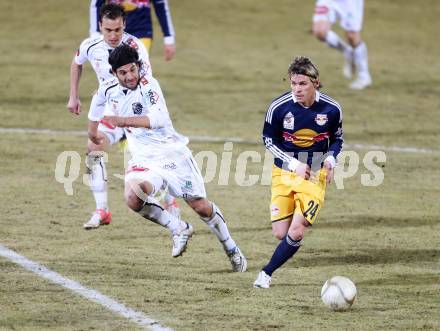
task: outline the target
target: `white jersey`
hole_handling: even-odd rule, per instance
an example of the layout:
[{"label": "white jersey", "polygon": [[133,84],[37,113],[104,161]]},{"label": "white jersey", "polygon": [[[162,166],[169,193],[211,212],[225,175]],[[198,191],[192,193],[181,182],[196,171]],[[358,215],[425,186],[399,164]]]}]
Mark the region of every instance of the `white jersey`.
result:
[{"label": "white jersey", "polygon": [[191,154],[189,150],[186,146],[188,142],[188,138],[176,132],[173,127],[161,88],[157,80],[152,77],[147,78],[143,76],[135,90],[127,89],[121,86],[116,78],[111,79],[103,82],[92,100],[88,117],[92,121],[100,121],[104,115],[104,110],[106,106],[117,116],[125,117],[148,116],[152,129],[142,128],[124,128],[127,137],[129,149],[133,159],[152,158],[159,158],[166,154],[179,151],[185,154]]},{"label": "white jersey", "polygon": [[[74,60],[77,65],[82,65],[87,61],[89,61],[95,72],[98,80],[100,84],[105,81],[113,77],[111,73],[111,67],[108,62],[109,54],[114,48],[110,47],[104,40],[103,36],[101,34],[100,36],[88,38],[83,41],[78,49]],[[152,77],[152,72],[148,53],[143,43],[137,38],[127,33],[124,33],[121,42],[127,44],[137,50],[139,55],[139,59],[143,62],[142,75],[148,77]]]}]

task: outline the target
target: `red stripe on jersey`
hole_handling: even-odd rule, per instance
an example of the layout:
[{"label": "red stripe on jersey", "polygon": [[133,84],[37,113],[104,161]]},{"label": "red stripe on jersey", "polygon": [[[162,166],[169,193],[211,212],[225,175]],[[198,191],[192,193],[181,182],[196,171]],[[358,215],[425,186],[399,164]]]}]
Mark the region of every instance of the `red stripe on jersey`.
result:
[{"label": "red stripe on jersey", "polygon": [[117,128],[106,121],[104,120],[100,120],[100,123],[107,127],[107,128],[112,129],[114,129]]},{"label": "red stripe on jersey", "polygon": [[134,165],[135,166],[131,166],[130,169],[127,170],[126,173],[127,174],[131,172],[140,172],[149,171],[149,168],[146,168]]}]

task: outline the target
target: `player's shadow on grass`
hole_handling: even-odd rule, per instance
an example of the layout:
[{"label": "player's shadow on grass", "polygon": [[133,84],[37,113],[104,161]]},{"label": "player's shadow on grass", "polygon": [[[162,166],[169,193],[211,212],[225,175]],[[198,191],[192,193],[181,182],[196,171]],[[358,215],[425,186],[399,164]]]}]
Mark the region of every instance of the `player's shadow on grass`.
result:
[{"label": "player's shadow on grass", "polygon": [[340,265],[351,264],[349,265],[362,264],[369,265],[392,264],[419,263],[425,261],[438,262],[440,258],[440,249],[420,249],[416,250],[392,248],[386,248],[384,249],[368,249],[353,251],[349,254],[344,254],[344,251],[333,252],[336,254],[334,255],[308,255],[298,256],[296,260],[298,266],[305,267],[316,267]]},{"label": "player's shadow on grass", "polygon": [[[234,234],[239,233],[244,233],[248,234],[253,233],[253,234],[258,233],[271,233],[271,227],[270,223],[269,223],[265,225],[255,226],[251,227],[237,226],[230,225],[230,223],[226,223],[229,225],[232,236],[234,237]],[[199,235],[203,235],[212,236],[212,232],[205,226],[203,224],[199,226],[200,225],[196,224],[196,234]]]},{"label": "player's shadow on grass", "polygon": [[335,221],[325,221],[319,222],[319,228],[354,228],[359,229],[359,227],[375,227],[379,226],[390,227],[396,227],[400,228],[405,227],[412,227],[433,226],[438,223],[438,219],[431,217],[418,218],[414,217],[379,216],[358,215],[354,216],[351,216],[347,219],[342,218],[341,220]]},{"label": "player's shadow on grass", "polygon": [[385,278],[376,278],[357,282],[358,285],[371,286],[387,286],[399,284],[397,285],[401,286],[407,284],[413,286],[422,285],[420,286],[435,285],[440,282],[440,275],[433,273],[424,273],[420,274],[418,273],[412,274],[404,273],[406,274],[401,274],[389,276]]}]

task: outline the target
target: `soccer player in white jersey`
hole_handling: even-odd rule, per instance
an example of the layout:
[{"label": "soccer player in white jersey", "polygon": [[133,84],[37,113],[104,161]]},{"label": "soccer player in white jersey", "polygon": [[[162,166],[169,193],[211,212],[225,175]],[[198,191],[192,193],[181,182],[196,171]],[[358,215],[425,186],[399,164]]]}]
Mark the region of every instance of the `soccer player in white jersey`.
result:
[{"label": "soccer player in white jersey", "polygon": [[[353,89],[360,90],[365,88],[372,84],[372,79],[369,70],[367,48],[365,43],[361,38],[360,32],[362,28],[364,0],[317,0],[315,8],[315,12],[313,18],[313,34],[320,40],[324,42],[329,46],[342,52],[345,59],[345,63],[343,71],[344,76],[349,79],[353,78],[357,70],[357,78],[348,86]],[[347,43],[331,29],[336,20],[339,20],[341,28],[345,31]]]},{"label": "soccer player in white jersey", "polygon": [[[177,257],[183,253],[193,232],[193,227],[166,211],[154,197],[156,192],[167,186],[172,195],[183,198],[208,226],[222,244],[235,272],[244,272],[247,267],[247,261],[231,236],[220,209],[207,199],[203,179],[191,152],[187,146],[188,138],[179,134],[174,130],[160,86],[154,78],[140,75],[142,64],[135,49],[123,44],[115,49],[108,58],[115,78],[102,84],[93,98],[89,114],[89,139],[98,144],[100,140],[97,129],[102,118],[112,126],[123,128],[126,134],[132,158],[129,162],[125,178],[125,199],[128,207],[145,218],[169,229],[173,238],[172,256]],[[104,116],[106,104],[113,110],[115,116]]]},{"label": "soccer player in white jersey", "polygon": [[[106,80],[112,77],[111,68],[108,62],[109,53],[116,47],[123,43],[127,44],[137,50],[143,63],[144,76],[148,77],[152,76],[148,53],[144,45],[135,37],[124,32],[125,24],[125,13],[122,6],[111,4],[102,6],[100,26],[102,32],[101,36],[85,39],[81,44],[71,64],[70,85],[70,97],[67,106],[70,112],[79,115],[81,111],[81,103],[79,97],[79,84],[84,65],[88,60],[93,68],[100,84]],[[101,143],[96,144],[88,140],[88,153],[86,161],[90,187],[96,202],[96,209],[89,221],[84,224],[84,229],[92,229],[111,222],[111,214],[108,209],[106,168],[102,152],[110,146],[123,138],[124,133],[121,128],[113,128],[103,121],[98,128],[102,138]],[[165,194],[164,200],[168,210],[176,215],[180,213],[175,198],[168,194]]]}]

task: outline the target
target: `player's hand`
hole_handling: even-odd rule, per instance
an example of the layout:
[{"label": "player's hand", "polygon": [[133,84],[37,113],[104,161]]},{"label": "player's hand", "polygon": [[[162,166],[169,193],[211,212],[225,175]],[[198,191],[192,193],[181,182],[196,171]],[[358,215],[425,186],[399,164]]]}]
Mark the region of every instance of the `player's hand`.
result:
[{"label": "player's hand", "polygon": [[326,183],[329,184],[330,184],[333,178],[334,174],[334,169],[330,162],[329,161],[325,161],[323,165],[323,168],[327,170]]},{"label": "player's hand", "polygon": [[67,106],[68,110],[72,113],[78,115],[80,114],[81,110],[81,103],[79,98],[74,99],[70,97]]},{"label": "player's hand", "polygon": [[174,56],[176,51],[176,47],[175,44],[171,44],[167,45],[164,45],[164,57],[166,61],[167,61],[171,60]]},{"label": "player's hand", "polygon": [[311,173],[311,169],[309,165],[308,164],[300,163],[299,163],[295,169],[295,173],[299,176],[307,180],[310,178]]}]

